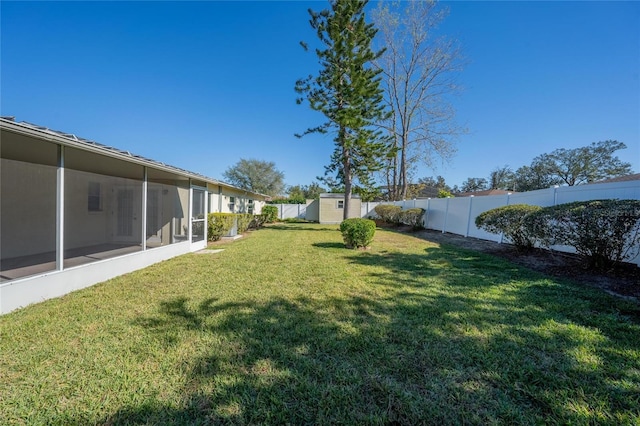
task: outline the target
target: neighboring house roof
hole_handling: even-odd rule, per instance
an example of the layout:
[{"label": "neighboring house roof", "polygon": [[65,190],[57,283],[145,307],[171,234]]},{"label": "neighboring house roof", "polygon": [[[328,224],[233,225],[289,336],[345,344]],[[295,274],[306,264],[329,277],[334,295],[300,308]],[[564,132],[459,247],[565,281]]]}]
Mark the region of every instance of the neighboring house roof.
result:
[{"label": "neighboring house roof", "polygon": [[516,193],[515,191],[511,191],[495,189],[490,189],[492,190],[481,190],[483,191],[468,192],[452,194],[456,197],[480,196],[499,195],[503,195]]},{"label": "neighboring house roof", "polygon": [[614,182],[631,181],[640,180],[640,173],[635,173],[637,174],[632,174],[603,180],[595,182],[590,182],[593,184],[610,183]]},{"label": "neighboring house roof", "polygon": [[77,148],[99,153],[107,156],[174,173],[178,173],[184,176],[205,181],[211,184],[225,186],[229,188],[266,198],[268,196],[264,194],[254,193],[219,180],[207,177],[201,174],[189,171],[138,155],[77,136],[73,134],[54,130],[41,126],[23,121],[21,122],[16,122],[14,117],[0,117],[0,127],[17,130],[23,133],[30,133],[44,139],[52,140],[63,145],[72,146]]}]

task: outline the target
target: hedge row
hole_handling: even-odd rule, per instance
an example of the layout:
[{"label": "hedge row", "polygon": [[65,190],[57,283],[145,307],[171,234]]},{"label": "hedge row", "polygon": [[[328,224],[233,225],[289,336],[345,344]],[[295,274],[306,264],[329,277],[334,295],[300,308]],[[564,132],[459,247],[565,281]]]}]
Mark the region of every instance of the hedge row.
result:
[{"label": "hedge row", "polygon": [[237,224],[237,229],[238,233],[243,233],[250,229],[258,229],[266,222],[266,217],[263,213],[259,215],[247,214],[219,213],[209,213],[207,222],[208,230],[207,235],[208,241],[215,241],[219,240],[231,230],[235,221]]},{"label": "hedge row", "polygon": [[575,202],[546,207],[540,207],[524,205],[513,205],[490,210],[476,217],[476,226],[489,232],[496,233],[502,232],[520,251],[537,245],[547,248],[554,245],[565,245],[573,247],[584,259],[588,267],[599,269],[609,268],[617,263],[634,259],[640,251],[640,200],[612,200],[608,199]]},{"label": "hedge row", "polygon": [[414,208],[403,210],[400,206],[385,204],[379,204],[374,209],[374,210],[380,219],[388,223],[399,225],[400,224],[410,225],[415,229],[419,229],[423,227],[422,220],[425,210],[421,208]]}]

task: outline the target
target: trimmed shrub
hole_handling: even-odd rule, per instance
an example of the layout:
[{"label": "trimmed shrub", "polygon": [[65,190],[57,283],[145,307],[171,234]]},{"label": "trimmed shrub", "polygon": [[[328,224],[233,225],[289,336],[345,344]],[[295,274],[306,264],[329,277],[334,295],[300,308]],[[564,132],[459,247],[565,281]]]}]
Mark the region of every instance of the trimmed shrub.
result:
[{"label": "trimmed shrub", "polygon": [[391,223],[398,223],[398,220],[400,213],[402,210],[400,206],[393,205],[387,204],[380,204],[375,206],[374,210],[379,218],[386,222]]},{"label": "trimmed shrub", "polygon": [[265,222],[267,223],[271,223],[275,222],[278,218],[278,209],[276,206],[270,205],[266,205],[262,207],[262,213],[265,217]]},{"label": "trimmed shrub", "polygon": [[252,221],[250,223],[249,228],[252,229],[258,229],[262,227],[266,221],[266,215],[262,214],[257,214],[259,215],[253,215]]},{"label": "trimmed shrub", "polygon": [[596,269],[604,269],[612,267],[615,263],[634,259],[640,251],[640,200],[620,200],[606,199],[575,202],[546,207],[530,216],[529,225],[534,231],[541,242],[547,246],[558,244],[573,246],[577,253],[584,258],[588,267]]},{"label": "trimmed shrub", "polygon": [[237,214],[237,228],[238,233],[243,233],[247,231],[248,230],[252,220],[253,220],[253,215],[244,213],[245,214]]},{"label": "trimmed shrub", "polygon": [[362,218],[350,218],[344,220],[340,225],[340,230],[347,248],[367,248],[372,241],[375,233],[376,226],[374,221]]},{"label": "trimmed shrub", "polygon": [[539,211],[541,207],[532,205],[522,204],[514,204],[492,209],[484,212],[476,217],[475,221],[476,227],[495,234],[503,233],[507,240],[513,244],[518,251],[527,251],[533,248],[538,239],[535,232],[529,224],[527,218],[533,213]]},{"label": "trimmed shrub", "polygon": [[415,229],[419,229],[423,228],[422,222],[422,218],[425,210],[421,208],[410,208],[412,209],[402,210],[398,217],[399,222],[403,224],[412,226],[414,230]]},{"label": "trimmed shrub", "polygon": [[223,236],[229,232],[233,226],[236,215],[231,213],[210,213],[208,216],[208,231],[207,236],[209,241],[218,241]]}]

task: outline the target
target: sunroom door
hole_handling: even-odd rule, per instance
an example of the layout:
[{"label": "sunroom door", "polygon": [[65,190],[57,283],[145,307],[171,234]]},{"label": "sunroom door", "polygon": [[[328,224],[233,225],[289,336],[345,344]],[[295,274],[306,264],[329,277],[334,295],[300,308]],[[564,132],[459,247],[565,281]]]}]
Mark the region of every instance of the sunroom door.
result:
[{"label": "sunroom door", "polygon": [[162,214],[161,189],[149,187],[147,193],[147,205],[146,230],[147,246],[152,247],[161,245],[162,239]]},{"label": "sunroom door", "polygon": [[114,200],[112,213],[113,219],[113,231],[112,233],[114,242],[119,243],[137,243],[141,244],[141,227],[140,223],[141,212],[140,191],[129,187],[114,187]]}]

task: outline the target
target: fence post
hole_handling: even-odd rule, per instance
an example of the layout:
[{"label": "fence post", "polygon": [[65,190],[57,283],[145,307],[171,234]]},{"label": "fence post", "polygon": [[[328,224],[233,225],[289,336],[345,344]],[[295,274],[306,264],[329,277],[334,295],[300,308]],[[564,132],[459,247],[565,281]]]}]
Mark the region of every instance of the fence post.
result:
[{"label": "fence post", "polygon": [[467,227],[465,235],[465,237],[468,237],[470,228],[471,220],[472,204],[474,197],[474,195],[470,195],[469,203],[468,216],[468,220]]},{"label": "fence post", "polygon": [[430,229],[428,227],[429,218],[430,206],[430,202],[431,198],[429,197],[427,200],[427,205],[426,214],[424,220],[424,226],[426,229]]},{"label": "fence post", "polygon": [[448,216],[448,212],[449,208],[450,197],[447,197],[446,207],[445,212],[445,216],[443,226],[442,233],[445,233],[446,232],[446,228]]}]

